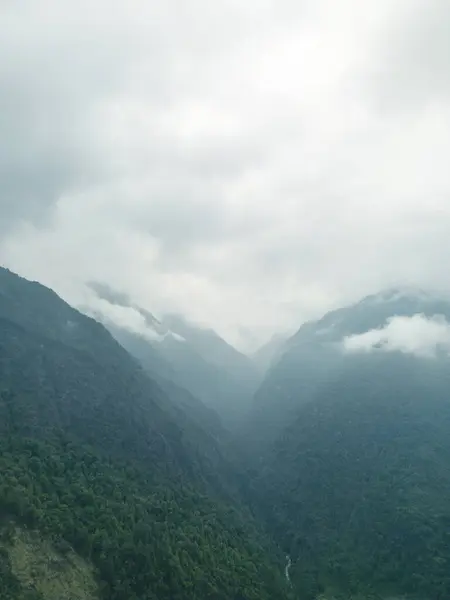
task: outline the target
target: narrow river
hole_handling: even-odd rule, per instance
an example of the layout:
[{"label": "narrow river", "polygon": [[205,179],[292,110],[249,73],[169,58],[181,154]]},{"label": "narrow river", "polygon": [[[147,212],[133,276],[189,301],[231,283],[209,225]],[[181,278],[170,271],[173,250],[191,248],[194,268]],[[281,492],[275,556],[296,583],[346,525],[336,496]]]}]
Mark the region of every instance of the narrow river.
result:
[{"label": "narrow river", "polygon": [[290,556],[288,555],[287,554],[286,559],[285,576],[288,583],[291,585],[290,573],[289,573],[291,566],[292,562]]}]

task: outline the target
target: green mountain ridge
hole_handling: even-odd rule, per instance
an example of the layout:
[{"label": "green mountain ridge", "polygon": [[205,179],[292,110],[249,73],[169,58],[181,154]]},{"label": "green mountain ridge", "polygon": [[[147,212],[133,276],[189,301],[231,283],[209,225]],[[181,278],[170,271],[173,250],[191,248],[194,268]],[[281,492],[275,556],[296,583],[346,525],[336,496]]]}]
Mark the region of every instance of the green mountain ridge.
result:
[{"label": "green mountain ridge", "polygon": [[[240,500],[234,469],[215,435],[179,399],[172,400],[161,386],[157,385],[100,324],[71,308],[49,289],[28,281],[0,268],[0,511],[2,536],[9,527],[20,527],[42,544],[75,552],[92,570],[100,598],[111,600],[169,599],[254,600],[289,597],[283,572],[283,559]],[[32,567],[26,561],[21,571],[14,561],[14,544],[4,542],[0,597],[52,599],[42,591],[38,576],[26,582],[22,574]]]},{"label": "green mountain ridge", "polygon": [[[276,358],[254,398],[250,415],[232,435],[214,410],[179,382],[179,369],[147,339],[123,328],[105,327],[66,304],[53,291],[0,268],[0,598],[7,600],[294,600],[447,600],[450,594],[450,338],[450,301],[417,291],[390,290],[303,325],[295,335],[276,348]],[[166,340],[172,356],[187,351],[183,358],[186,375],[205,385],[194,349],[175,338]],[[421,326],[408,332],[405,345],[380,343],[380,330],[387,336],[404,334],[405,329],[389,329],[395,316],[404,318],[401,327]],[[425,326],[424,344],[436,342],[433,352],[418,352]],[[365,343],[347,347],[345,341],[356,337]],[[216,336],[209,331],[199,344],[208,343]]]},{"label": "green mountain ridge", "polygon": [[[438,294],[427,294],[420,289],[410,288],[402,289],[393,288],[378,294],[371,295],[352,305],[329,312],[318,320],[304,323],[294,335],[285,342],[276,361],[267,372],[263,381],[255,395],[252,407],[249,412],[247,433],[254,439],[256,446],[260,448],[272,444],[295,417],[298,406],[313,397],[317,388],[339,371],[343,363],[341,344],[345,337],[361,334],[385,326],[390,318],[396,316],[411,317],[415,315],[423,315],[430,318],[440,314],[450,322],[450,300]],[[277,411],[272,410],[276,399]]]},{"label": "green mountain ridge", "polygon": [[215,331],[192,324],[179,315],[169,314],[158,320],[147,310],[137,305],[125,294],[117,292],[106,285],[91,281],[89,286],[101,300],[111,305],[133,310],[143,318],[144,324],[141,331],[127,329],[125,325],[117,323],[108,314],[106,307],[93,309],[87,306],[82,309],[103,323],[124,348],[140,362],[153,378],[162,376],[188,391],[210,409],[219,414],[223,423],[230,429],[234,429],[249,408],[252,396],[260,381],[260,374],[251,359],[239,352],[219,336]]},{"label": "green mountain ridge", "polygon": [[450,320],[450,302],[439,297],[396,293],[368,297],[355,305],[328,314],[318,321],[306,324],[286,343],[284,355],[270,371],[255,397],[253,413],[243,433],[243,447],[248,447],[249,437],[255,436],[249,452],[252,466],[249,470],[250,492],[254,505],[269,524],[273,536],[292,557],[291,577],[301,597],[312,600],[323,594],[328,598],[370,597],[377,598],[398,597],[441,600],[450,596],[450,467],[450,359],[447,350],[421,356],[374,346],[371,350],[346,352],[342,341],[347,337],[386,327],[394,315],[410,318],[420,314],[424,323],[440,314],[439,325],[445,328]]}]

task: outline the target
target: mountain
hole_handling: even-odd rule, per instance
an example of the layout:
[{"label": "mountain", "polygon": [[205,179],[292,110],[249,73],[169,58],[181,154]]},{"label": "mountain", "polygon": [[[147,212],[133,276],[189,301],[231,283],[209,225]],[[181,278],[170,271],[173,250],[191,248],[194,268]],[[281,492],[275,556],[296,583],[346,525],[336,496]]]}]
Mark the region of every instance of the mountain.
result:
[{"label": "mountain", "polygon": [[138,334],[126,330],[109,323],[107,327],[115,339],[136,359],[146,371],[159,385],[176,404],[189,414],[191,418],[211,432],[218,438],[223,438],[226,434],[218,413],[196,397],[183,386],[183,380],[178,372],[176,372],[173,366],[158,349],[153,347],[147,339]]},{"label": "mountain", "polygon": [[[232,429],[241,421],[249,407],[251,398],[260,381],[260,375],[251,360],[232,347],[214,331],[190,323],[179,315],[167,315],[160,320],[156,319],[151,313],[135,304],[125,295],[114,291],[104,284],[94,283],[89,284],[103,304],[94,309],[86,307],[82,309],[101,320],[114,336],[153,376],[160,376],[189,391],[192,396],[199,399],[202,403],[219,414],[225,425]],[[131,311],[141,319],[140,327],[118,319],[112,308],[117,307]]]},{"label": "mountain", "polygon": [[[0,317],[2,325],[2,389],[12,389],[18,401],[24,403],[23,411],[14,406],[15,412],[20,412],[21,426],[45,434],[49,426],[70,427],[72,435],[76,433],[85,442],[98,444],[103,440],[109,452],[116,448],[121,455],[125,446],[129,455],[144,460],[152,455],[150,436],[136,437],[136,430],[156,434],[152,443],[166,450],[170,449],[158,440],[161,436],[182,440],[184,433],[172,418],[177,411],[176,406],[169,402],[160,387],[145,375],[136,362],[112,337],[102,325],[76,311],[66,304],[53,292],[37,284],[30,284],[2,268],[0,272]],[[183,415],[186,427],[192,427],[196,439],[207,439],[208,453],[215,442],[206,430],[200,433],[194,421],[189,422],[189,415]],[[180,461],[184,463],[189,455],[181,443],[177,449]],[[117,431],[109,431],[107,427],[115,424],[121,428]],[[49,378],[40,385],[31,385],[45,377]],[[83,387],[89,389],[89,394],[83,393]],[[175,468],[177,459],[170,463]]]},{"label": "mountain", "polygon": [[0,268],[0,597],[9,600],[100,600],[295,600],[375,599],[446,600],[450,595],[450,300],[416,289],[391,289],[303,325],[280,349],[254,398],[249,418],[232,442],[211,408],[176,379],[201,377],[200,359],[222,374],[247,370],[247,364],[210,332],[200,331],[174,316],[161,321],[115,292],[99,306],[114,336],[98,322],[73,309],[50,290]]},{"label": "mountain", "polygon": [[437,314],[450,321],[450,300],[439,295],[412,288],[388,289],[378,294],[366,297],[356,304],[329,312],[317,321],[307,322],[290,338],[283,345],[281,355],[268,371],[254,398],[248,421],[252,437],[257,444],[267,445],[273,442],[296,416],[299,405],[309,401],[320,387],[340,369],[343,361],[342,342],[347,339],[357,341],[356,336],[389,326],[389,320],[396,317],[401,319],[394,320],[393,327],[402,327],[401,317],[417,317],[412,322],[410,336],[415,334],[415,327],[421,335],[421,327],[420,314],[431,319]]},{"label": "mountain", "polygon": [[424,598],[443,599],[450,596],[450,338],[450,302],[445,298],[415,290],[391,290],[366,298],[354,305],[331,312],[318,321],[305,324],[287,343],[285,354],[271,370],[255,398],[254,412],[245,435],[245,444],[252,432],[260,428],[250,452],[254,452],[253,469],[249,469],[250,491],[255,508],[264,516],[274,537],[292,558],[291,577],[302,598]]},{"label": "mountain", "polygon": [[247,377],[252,372],[254,377],[254,367],[251,360],[246,356],[238,351],[217,334],[214,330],[191,324],[186,319],[179,315],[173,314],[163,316],[162,322],[167,328],[181,336],[206,360],[218,367],[237,377],[239,372],[243,378]]},{"label": "mountain", "polygon": [[274,334],[269,341],[259,348],[252,356],[253,363],[257,366],[261,373],[266,373],[271,366],[281,358],[288,336],[280,334]]},{"label": "mountain", "polygon": [[240,500],[235,470],[215,433],[191,414],[189,399],[170,397],[170,381],[166,390],[153,380],[101,324],[71,308],[52,291],[0,268],[0,503],[0,597],[7,599],[106,598],[110,600],[170,599],[259,600],[289,597],[282,561],[275,546],[266,538]]}]

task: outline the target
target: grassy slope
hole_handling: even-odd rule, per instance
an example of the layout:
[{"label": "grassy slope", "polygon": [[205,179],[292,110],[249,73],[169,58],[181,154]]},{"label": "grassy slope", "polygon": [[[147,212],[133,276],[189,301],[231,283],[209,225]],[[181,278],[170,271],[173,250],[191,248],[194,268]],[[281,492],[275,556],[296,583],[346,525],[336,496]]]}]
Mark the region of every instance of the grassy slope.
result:
[{"label": "grassy slope", "polygon": [[29,598],[42,598],[46,600],[98,600],[99,596],[98,587],[92,565],[80,557],[68,546],[63,551],[56,548],[52,541],[45,537],[36,530],[29,530],[9,520],[0,525],[0,547],[3,551],[9,577],[3,576],[0,583],[0,598],[13,597],[18,600]]}]

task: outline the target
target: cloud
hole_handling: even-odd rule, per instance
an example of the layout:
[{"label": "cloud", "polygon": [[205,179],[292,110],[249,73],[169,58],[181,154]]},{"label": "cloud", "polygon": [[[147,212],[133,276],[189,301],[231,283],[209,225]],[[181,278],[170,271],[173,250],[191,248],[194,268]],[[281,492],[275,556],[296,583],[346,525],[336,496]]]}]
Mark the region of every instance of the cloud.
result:
[{"label": "cloud", "polygon": [[407,2],[399,2],[398,18],[389,23],[378,42],[379,58],[371,69],[369,78],[372,88],[372,97],[382,111],[392,111],[396,115],[407,110],[420,110],[426,108],[427,104],[441,103],[450,92],[450,39],[448,35],[448,24],[450,20],[450,5],[442,0],[430,0],[426,2],[419,0],[411,0]]},{"label": "cloud", "polygon": [[87,282],[87,287],[91,289],[96,295],[99,299],[107,301],[110,304],[115,305],[126,308],[131,307],[133,308],[131,300],[127,294],[123,292],[119,292],[111,288],[108,284],[100,282],[93,281],[91,282]]},{"label": "cloud", "polygon": [[450,354],[450,325],[443,316],[436,316],[429,318],[422,314],[417,314],[411,317],[396,316],[389,319],[383,328],[374,329],[361,334],[345,337],[342,343],[344,349],[347,353],[364,352],[399,352],[412,354],[418,357],[427,358],[435,357],[439,353]]},{"label": "cloud", "polygon": [[184,337],[168,329],[152,314],[138,306],[134,305],[126,293],[116,291],[107,284],[99,282],[88,282],[85,288],[85,297],[80,310],[99,320],[107,326],[115,326],[142,337],[151,343],[162,342],[168,337],[180,342],[187,342]]},{"label": "cloud", "polygon": [[276,330],[290,330],[330,309],[383,287],[406,283],[446,288],[441,266],[450,253],[450,176],[448,168],[450,114],[448,65],[447,4],[439,0],[366,0],[268,1],[192,0],[188,11],[179,0],[160,2],[75,2],[18,0],[2,4],[0,74],[0,262],[10,268],[53,287],[69,301],[79,305],[87,298],[86,281],[101,281],[129,295],[131,302],[159,315],[175,312],[215,329],[242,348],[251,350]]},{"label": "cloud", "polygon": [[99,320],[107,326],[115,326],[142,337],[152,343],[162,341],[164,336],[148,325],[144,316],[136,309],[132,307],[113,304],[99,297],[91,296],[86,303],[81,308],[85,313]]},{"label": "cloud", "polygon": [[179,342],[186,342],[186,338],[185,338],[179,334],[173,332],[169,332],[169,335],[174,339]]}]

